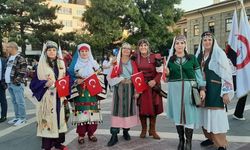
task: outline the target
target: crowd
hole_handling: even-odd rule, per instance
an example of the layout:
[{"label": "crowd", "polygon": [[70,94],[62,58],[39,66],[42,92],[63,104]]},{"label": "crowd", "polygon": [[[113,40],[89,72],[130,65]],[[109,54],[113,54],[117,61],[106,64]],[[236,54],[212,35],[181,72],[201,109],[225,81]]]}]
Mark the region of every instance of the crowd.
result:
[{"label": "crowd", "polygon": [[[48,41],[45,45],[39,60],[34,66],[30,88],[38,102],[37,109],[37,136],[42,137],[42,149],[49,150],[54,147],[63,150],[69,149],[63,144],[67,130],[68,113],[73,113],[72,123],[76,125],[79,144],[85,144],[85,134],[91,142],[98,142],[95,133],[99,124],[103,122],[100,105],[100,100],[96,92],[94,95],[85,81],[91,76],[101,72],[104,77],[104,89],[107,93],[108,89],[113,92],[113,96],[111,108],[111,116],[110,139],[107,143],[107,146],[112,146],[118,143],[118,134],[122,127],[123,133],[123,138],[128,141],[132,139],[129,133],[130,128],[141,125],[141,129],[140,138],[144,138],[148,135],[157,140],[162,139],[156,130],[157,116],[164,112],[162,96],[156,89],[161,87],[161,81],[162,75],[166,76],[168,80],[168,97],[166,105],[166,116],[174,122],[179,138],[178,150],[192,150],[192,140],[194,129],[202,128],[204,135],[207,139],[201,142],[201,146],[206,146],[213,145],[219,150],[225,150],[228,146],[226,134],[229,129],[229,125],[226,111],[226,107],[234,96],[234,88],[233,78],[232,63],[236,58],[230,58],[230,54],[227,53],[230,59],[228,59],[226,54],[217,43],[215,36],[210,32],[204,32],[201,36],[199,48],[195,55],[190,54],[187,48],[186,37],[182,35],[178,35],[174,39],[166,62],[158,61],[158,54],[152,54],[149,41],[145,39],[138,40],[137,49],[134,53],[132,47],[129,43],[123,43],[117,55],[109,57],[106,53],[101,65],[97,63],[92,54],[91,46],[85,43],[79,44],[72,58],[67,51],[61,51],[56,42]],[[1,58],[0,65],[0,90],[1,114],[0,123],[7,121],[7,110],[6,89],[8,89],[14,107],[15,117],[7,122],[16,126],[21,125],[26,123],[26,117],[24,91],[24,80],[27,70],[27,62],[24,56],[18,52],[18,45],[14,42],[9,42],[7,47],[8,59]],[[65,77],[69,77],[69,95],[60,96],[58,91],[57,81]],[[239,99],[234,115],[234,119],[245,120],[243,114],[247,96]],[[131,77],[141,72],[146,86],[142,91],[138,91],[136,83]],[[196,104],[192,95],[193,88],[197,88],[199,93],[200,103]],[[72,109],[68,110],[68,105],[71,105]],[[77,94],[72,96],[74,89]]]}]

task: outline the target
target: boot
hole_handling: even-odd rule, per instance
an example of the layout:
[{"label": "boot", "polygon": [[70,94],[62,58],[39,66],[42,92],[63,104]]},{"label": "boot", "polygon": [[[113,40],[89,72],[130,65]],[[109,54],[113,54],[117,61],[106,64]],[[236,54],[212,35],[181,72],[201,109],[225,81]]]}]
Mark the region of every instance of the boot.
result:
[{"label": "boot", "polygon": [[192,141],[193,129],[185,128],[186,141],[185,150],[192,150]]},{"label": "boot", "polygon": [[184,127],[182,126],[176,126],[177,131],[179,136],[179,139],[178,150],[184,150],[184,144],[185,140],[184,135]]},{"label": "boot", "polygon": [[140,116],[140,119],[142,128],[140,136],[140,138],[145,138],[146,137],[147,127],[147,117],[145,116]]},{"label": "boot", "polygon": [[118,137],[117,134],[118,134],[120,129],[119,128],[115,128],[111,127],[110,131],[112,135],[110,140],[107,145],[107,146],[111,146],[115,145],[118,141]]},{"label": "boot", "polygon": [[127,129],[123,128],[123,136],[125,140],[129,141],[131,138],[128,132],[130,129],[131,128],[125,128]]},{"label": "boot", "polygon": [[219,147],[218,150],[226,150],[226,148],[224,147]]},{"label": "boot", "polygon": [[159,135],[156,133],[156,128],[155,130],[156,122],[156,116],[151,117],[153,116],[151,116],[150,119],[150,125],[149,134],[151,137],[152,135],[154,139],[160,139]]}]

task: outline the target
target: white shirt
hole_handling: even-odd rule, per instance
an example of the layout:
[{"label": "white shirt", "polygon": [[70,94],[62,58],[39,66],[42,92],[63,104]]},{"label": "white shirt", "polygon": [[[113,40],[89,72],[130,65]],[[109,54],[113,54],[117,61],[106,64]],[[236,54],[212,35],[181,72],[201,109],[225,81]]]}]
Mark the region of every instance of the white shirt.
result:
[{"label": "white shirt", "polygon": [[102,67],[109,67],[109,68],[105,69],[103,69],[103,74],[107,75],[108,73],[109,75],[110,69],[110,63],[108,60],[104,60],[102,65],[104,66]]},{"label": "white shirt", "polygon": [[13,56],[10,56],[9,58],[6,66],[5,77],[5,82],[7,83],[11,83],[11,81],[10,76],[13,65],[15,59],[18,54],[17,54]]}]

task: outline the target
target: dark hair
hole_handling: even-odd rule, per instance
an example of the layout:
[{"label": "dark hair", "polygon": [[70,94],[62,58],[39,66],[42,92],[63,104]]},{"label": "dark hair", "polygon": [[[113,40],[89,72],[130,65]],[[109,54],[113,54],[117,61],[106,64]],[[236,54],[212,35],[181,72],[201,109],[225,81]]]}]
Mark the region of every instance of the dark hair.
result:
[{"label": "dark hair", "polygon": [[[175,53],[176,49],[175,51],[175,48],[173,48],[173,56],[170,57],[170,61],[174,61],[178,58],[177,57]],[[184,49],[184,55],[188,61],[189,59],[190,61],[191,55],[192,54],[187,54],[189,53],[185,50],[187,49]],[[175,42],[175,41],[174,40],[174,42]],[[185,43],[186,43],[186,42],[185,41]]]}]

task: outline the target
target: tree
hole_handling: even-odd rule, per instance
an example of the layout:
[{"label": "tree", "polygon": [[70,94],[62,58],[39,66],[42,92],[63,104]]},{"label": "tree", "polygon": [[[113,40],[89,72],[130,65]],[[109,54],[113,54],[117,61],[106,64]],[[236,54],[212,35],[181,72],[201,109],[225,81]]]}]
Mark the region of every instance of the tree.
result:
[{"label": "tree", "polygon": [[122,0],[124,1],[110,0],[101,1],[97,0],[91,0],[91,6],[83,15],[83,21],[87,23],[84,29],[90,32],[88,41],[97,49],[102,49],[108,46],[111,47],[124,41],[125,39],[123,35],[123,31],[128,31],[129,35],[127,41],[134,44],[141,38],[147,38],[150,42],[153,49],[162,50],[166,48],[166,42],[170,40],[173,36],[171,32],[166,28],[172,25],[179,20],[183,12],[179,9],[174,8],[174,4],[179,4],[181,0]]},{"label": "tree", "polygon": [[1,0],[3,1],[2,5],[5,5],[7,9],[8,16],[12,16],[14,19],[15,31],[20,37],[18,41],[17,42],[21,45],[22,49],[22,53],[25,54],[26,46],[25,40],[32,36],[39,39],[38,41],[43,42],[47,37],[46,35],[51,33],[63,26],[53,22],[54,19],[56,19],[55,11],[60,8],[58,6],[54,7],[48,7],[48,4],[45,3],[45,0]]}]

